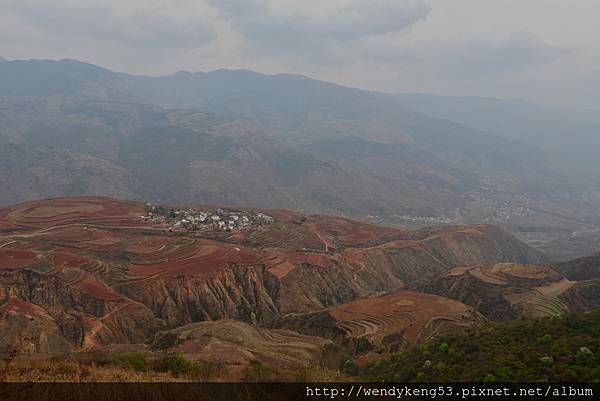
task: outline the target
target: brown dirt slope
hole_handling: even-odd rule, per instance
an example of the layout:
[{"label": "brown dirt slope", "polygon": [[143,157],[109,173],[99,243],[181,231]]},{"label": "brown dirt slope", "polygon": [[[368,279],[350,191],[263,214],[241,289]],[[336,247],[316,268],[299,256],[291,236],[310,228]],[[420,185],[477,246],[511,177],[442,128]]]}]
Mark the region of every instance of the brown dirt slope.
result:
[{"label": "brown dirt slope", "polygon": [[331,341],[318,337],[304,335],[288,330],[269,329],[253,326],[243,322],[231,320],[221,320],[217,321],[193,323],[170,330],[158,332],[153,338],[154,347],[169,353],[185,354],[192,359],[208,363],[222,364],[232,369],[241,369],[256,361],[271,367],[282,368],[292,368],[316,362],[333,366],[339,365],[340,350]]},{"label": "brown dirt slope", "polygon": [[337,306],[328,310],[309,314],[292,314],[282,318],[281,325],[303,332],[332,338],[341,344],[356,345],[356,351],[361,352],[371,348],[377,351],[396,350],[410,344],[421,343],[439,334],[471,326],[485,319],[472,308],[461,303],[434,295],[401,290],[382,296],[362,299]]},{"label": "brown dirt slope", "polygon": [[[142,341],[162,329],[200,321],[236,319],[252,323],[269,323],[288,313],[310,313],[404,287],[421,278],[445,272],[457,266],[503,262],[533,263],[543,261],[543,255],[522,243],[505,231],[492,226],[459,226],[412,231],[380,227],[331,216],[307,216],[285,211],[265,211],[275,218],[272,224],[237,232],[212,230],[170,232],[166,224],[143,221],[144,204],[97,197],[61,198],[25,203],[0,210],[0,305],[21,300],[38,308],[49,318],[33,332],[45,331],[48,338],[58,332],[69,345],[57,348],[90,349],[113,343],[134,343]],[[46,348],[35,332],[35,350]]]},{"label": "brown dirt slope", "polygon": [[487,317],[493,320],[513,319],[521,316],[536,317],[562,314],[568,312],[575,306],[574,302],[564,299],[563,295],[573,288],[577,283],[566,278],[549,267],[537,265],[525,265],[513,263],[500,263],[500,264],[457,267],[428,280],[424,280],[414,286],[418,290],[436,294],[463,302],[474,307]]}]

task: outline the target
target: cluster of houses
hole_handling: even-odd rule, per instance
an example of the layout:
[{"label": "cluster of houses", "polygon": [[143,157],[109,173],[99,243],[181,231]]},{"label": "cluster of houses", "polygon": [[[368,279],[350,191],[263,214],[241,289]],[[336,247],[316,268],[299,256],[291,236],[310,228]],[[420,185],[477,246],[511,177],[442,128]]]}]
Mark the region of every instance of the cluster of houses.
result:
[{"label": "cluster of houses", "polygon": [[501,206],[495,207],[491,216],[485,218],[484,223],[503,223],[509,220],[513,216],[529,216],[529,210],[528,208],[504,202]]},{"label": "cluster of houses", "polygon": [[146,204],[146,214],[141,216],[142,220],[157,223],[167,224],[170,230],[179,230],[194,231],[202,229],[216,229],[226,231],[240,231],[273,223],[272,217],[260,212],[238,211],[234,211],[219,209],[215,212],[189,209],[167,209],[162,206],[157,206],[150,204]]},{"label": "cluster of houses", "polygon": [[403,220],[407,221],[420,222],[425,222],[429,224],[454,224],[453,220],[449,218],[441,216],[437,217],[438,216],[419,216],[406,214],[404,215],[394,215],[394,217]]}]

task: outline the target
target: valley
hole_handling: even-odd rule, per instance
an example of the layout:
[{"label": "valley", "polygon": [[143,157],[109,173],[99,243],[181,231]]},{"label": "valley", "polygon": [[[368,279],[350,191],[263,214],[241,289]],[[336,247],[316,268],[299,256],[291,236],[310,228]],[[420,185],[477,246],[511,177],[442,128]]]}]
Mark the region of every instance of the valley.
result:
[{"label": "valley", "polygon": [[[499,224],[558,261],[594,254],[599,245],[599,182],[596,173],[582,174],[582,167],[566,161],[564,153],[533,140],[519,141],[504,131],[458,114],[437,115],[435,107],[411,101],[407,97],[364,91],[290,74],[266,75],[244,70],[222,70],[194,73],[184,72],[156,78],[125,74],[74,60],[19,60],[0,62],[0,205],[61,196],[104,196],[177,205],[197,204],[294,210],[301,213],[337,215],[380,225],[418,229],[434,224]],[[528,125],[516,119],[516,130]],[[485,113],[501,113],[493,107]]]},{"label": "valley", "polygon": [[506,1],[380,0],[246,0],[150,1],[0,0],[0,400],[178,400],[219,401],[408,398],[528,398],[591,395],[600,391],[600,114],[598,1],[526,1],[507,7]]},{"label": "valley", "polygon": [[[327,215],[307,215],[279,209],[223,208],[211,206],[184,207],[147,204],[101,197],[72,197],[23,203],[0,210],[0,349],[17,351],[21,358],[99,353],[147,355],[151,360],[181,354],[195,363],[225,366],[234,377],[258,364],[289,370],[310,364],[336,370],[347,360],[366,361],[419,344],[424,344],[440,335],[477,327],[489,320],[556,315],[588,310],[597,305],[598,275],[570,276],[570,268],[549,266],[547,257],[501,228],[487,225],[458,225],[430,227],[414,231],[373,225]],[[257,223],[222,228],[218,224],[173,227],[181,219],[202,216],[258,216]]]}]

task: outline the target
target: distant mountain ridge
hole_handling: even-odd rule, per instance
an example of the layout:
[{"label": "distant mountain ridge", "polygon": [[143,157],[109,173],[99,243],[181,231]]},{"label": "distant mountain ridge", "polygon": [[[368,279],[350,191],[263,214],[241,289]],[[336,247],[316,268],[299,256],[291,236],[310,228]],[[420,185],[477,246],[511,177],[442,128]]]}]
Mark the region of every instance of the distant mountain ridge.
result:
[{"label": "distant mountain ridge", "polygon": [[514,139],[534,145],[562,156],[562,163],[579,164],[588,169],[593,166],[597,175],[600,170],[600,164],[596,155],[600,146],[600,118],[598,112],[593,110],[578,110],[566,107],[537,105],[526,101],[477,97],[442,96],[430,94],[398,94],[394,96],[406,107],[440,118],[446,119],[490,132],[509,139]]},{"label": "distant mountain ridge", "polygon": [[[41,157],[39,164],[30,168],[59,172],[66,185],[51,185],[35,191],[25,185],[17,186],[12,195],[1,194],[0,204],[55,195],[59,187],[64,195],[99,194],[167,202],[239,204],[341,214],[357,217],[402,215],[443,216],[460,219],[465,209],[483,193],[543,193],[556,190],[579,190],[590,184],[540,148],[408,109],[396,96],[360,90],[289,74],[266,75],[248,71],[219,70],[207,73],[180,72],[166,77],[143,77],[124,74],[73,60],[6,61],[0,65],[0,144],[19,143],[35,152],[60,148],[101,159],[90,171],[97,176],[96,185],[73,184],[77,176],[51,163],[52,158]],[[0,175],[9,176],[22,167],[4,162]],[[119,181],[119,186],[99,184]]]},{"label": "distant mountain ridge", "polygon": [[100,67],[90,64],[68,59],[58,61],[48,60],[13,60],[2,63],[0,79],[0,96],[19,97],[46,96],[83,96],[96,99],[100,98],[125,101],[139,102],[143,101],[123,88],[124,83],[115,73]]}]

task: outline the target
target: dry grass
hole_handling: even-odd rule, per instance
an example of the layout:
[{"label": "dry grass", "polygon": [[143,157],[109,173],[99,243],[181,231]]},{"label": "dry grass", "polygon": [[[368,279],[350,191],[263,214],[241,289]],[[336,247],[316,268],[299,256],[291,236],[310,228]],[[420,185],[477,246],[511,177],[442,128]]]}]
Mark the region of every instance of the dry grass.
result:
[{"label": "dry grass", "polygon": [[167,373],[149,372],[143,372],[127,367],[114,364],[98,364],[94,362],[81,361],[65,358],[20,358],[11,363],[1,379],[7,382],[101,382],[141,382],[164,381],[177,381],[175,377]]},{"label": "dry grass", "polygon": [[220,382],[225,381],[303,381],[314,382],[339,381],[344,379],[339,373],[317,366],[307,365],[287,370],[274,369],[256,362],[241,370],[234,370],[221,366],[199,366],[180,357],[179,364],[173,362],[173,356],[143,360],[144,364],[130,363],[144,357],[134,354],[126,354],[119,356],[91,355],[56,357],[39,357],[23,356],[17,357],[0,367],[0,382],[183,382],[206,381]]}]

